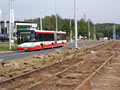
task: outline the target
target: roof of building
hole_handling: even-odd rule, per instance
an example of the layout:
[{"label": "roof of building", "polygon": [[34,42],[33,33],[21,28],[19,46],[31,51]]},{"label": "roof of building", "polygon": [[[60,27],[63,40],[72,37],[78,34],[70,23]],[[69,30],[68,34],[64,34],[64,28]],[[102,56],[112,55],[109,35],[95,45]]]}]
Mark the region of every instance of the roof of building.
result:
[{"label": "roof of building", "polygon": [[[37,22],[33,22],[29,21],[31,22],[25,21],[15,21],[15,23],[35,23]],[[4,23],[4,21],[1,21],[0,23]],[[9,21],[5,21],[8,23],[9,23]]]}]

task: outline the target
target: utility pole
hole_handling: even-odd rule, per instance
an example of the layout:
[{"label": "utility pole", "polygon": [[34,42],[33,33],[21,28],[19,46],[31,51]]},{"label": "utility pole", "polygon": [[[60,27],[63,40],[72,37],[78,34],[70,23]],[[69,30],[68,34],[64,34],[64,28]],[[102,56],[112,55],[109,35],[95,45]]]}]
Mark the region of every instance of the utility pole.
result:
[{"label": "utility pole", "polygon": [[4,34],[7,33],[6,30],[7,26],[6,23],[6,19],[4,19]]},{"label": "utility pole", "polygon": [[90,42],[90,35],[91,37],[90,28],[90,19],[88,19],[88,37]]},{"label": "utility pole", "polygon": [[1,32],[1,20],[2,14],[2,10],[0,10],[0,34]]},{"label": "utility pole", "polygon": [[0,35],[1,33],[1,19],[0,21]]},{"label": "utility pole", "polygon": [[76,3],[77,5],[76,0],[74,0],[74,15],[75,27],[75,48],[79,47],[78,46],[77,39],[78,39],[77,32],[77,8]]},{"label": "utility pole", "polygon": [[42,17],[40,12],[40,17],[41,15],[40,20],[40,30],[43,30],[42,25]]},{"label": "utility pole", "polygon": [[96,40],[96,25],[94,23],[94,40]]},{"label": "utility pole", "polygon": [[71,18],[70,20],[70,42],[72,42],[72,35],[71,24]]},{"label": "utility pole", "polygon": [[86,16],[84,12],[84,21],[86,21]]},{"label": "utility pole", "polygon": [[7,25],[6,24],[6,13],[2,13],[4,14],[4,30],[3,34],[5,35]]},{"label": "utility pole", "polygon": [[9,20],[9,50],[11,50],[11,14],[12,4],[12,0],[9,0],[9,6],[10,4],[9,8],[10,10],[10,14],[9,17],[10,15]]},{"label": "utility pole", "polygon": [[9,50],[11,50],[11,42],[13,34],[12,31],[13,33],[14,25],[14,18],[13,13],[14,15],[14,10],[12,8],[12,1],[14,0],[9,0],[9,8],[10,10],[9,15],[10,13],[9,18]]},{"label": "utility pole", "polygon": [[56,3],[57,5],[56,0],[55,1],[55,8],[56,20],[56,33],[58,30],[58,24],[57,13],[57,8],[56,10],[57,6]]},{"label": "utility pole", "polygon": [[113,39],[116,39],[116,24],[114,24],[113,29]]}]

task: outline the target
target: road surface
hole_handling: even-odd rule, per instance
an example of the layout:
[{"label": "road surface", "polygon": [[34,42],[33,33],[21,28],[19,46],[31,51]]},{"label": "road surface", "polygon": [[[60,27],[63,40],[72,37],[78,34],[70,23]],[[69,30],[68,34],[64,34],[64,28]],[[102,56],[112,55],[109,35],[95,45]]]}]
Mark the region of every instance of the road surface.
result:
[{"label": "road surface", "polygon": [[[65,45],[67,46],[61,47],[50,49],[39,50],[30,52],[19,51],[15,51],[11,52],[0,53],[0,60],[11,60],[23,58],[36,54],[42,54],[50,52],[53,52],[57,50],[64,50],[70,47],[74,47],[75,44],[73,43],[68,43],[70,44]],[[80,42],[79,41],[78,46],[89,45],[101,42],[99,41],[88,41],[84,42]]]}]

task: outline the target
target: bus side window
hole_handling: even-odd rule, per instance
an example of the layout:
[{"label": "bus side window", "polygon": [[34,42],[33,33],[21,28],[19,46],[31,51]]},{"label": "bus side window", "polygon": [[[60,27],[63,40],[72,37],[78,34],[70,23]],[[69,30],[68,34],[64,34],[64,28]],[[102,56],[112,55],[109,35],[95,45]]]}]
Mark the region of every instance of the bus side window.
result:
[{"label": "bus side window", "polygon": [[51,37],[50,39],[50,34],[45,34],[45,41],[50,41]]},{"label": "bus side window", "polygon": [[45,41],[47,41],[47,34],[44,34]]},{"label": "bus side window", "polygon": [[39,37],[39,41],[44,41],[44,34],[39,34],[38,39]]},{"label": "bus side window", "polygon": [[39,37],[37,33],[36,33],[35,37],[36,41],[39,41]]},{"label": "bus side window", "polygon": [[62,35],[61,33],[60,36],[60,40],[63,40]]},{"label": "bus side window", "polygon": [[66,40],[66,35],[64,33],[62,36],[63,41],[64,40]]},{"label": "bus side window", "polygon": [[57,40],[60,40],[60,36],[61,35],[57,34]]},{"label": "bus side window", "polygon": [[51,34],[51,40],[54,41],[54,34]]}]

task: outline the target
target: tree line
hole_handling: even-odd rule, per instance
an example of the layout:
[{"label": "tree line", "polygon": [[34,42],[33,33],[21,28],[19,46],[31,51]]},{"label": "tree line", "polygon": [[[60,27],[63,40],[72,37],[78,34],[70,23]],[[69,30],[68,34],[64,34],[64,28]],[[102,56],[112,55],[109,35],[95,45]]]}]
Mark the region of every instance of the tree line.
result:
[{"label": "tree line", "polygon": [[[70,19],[66,18],[63,18],[59,15],[57,15],[58,23],[58,31],[63,31],[67,32],[67,40],[71,39],[70,38],[70,34],[72,31],[73,37],[71,38],[74,38],[74,30],[75,32],[74,28],[75,24],[74,26],[74,19],[71,19],[71,28],[70,25]],[[97,39],[101,38],[102,37],[107,37],[112,38],[113,32],[113,25],[115,24],[111,23],[105,23],[101,24],[97,24],[95,25],[96,29],[96,33]],[[48,30],[55,31],[56,29],[56,16],[54,15],[50,15],[52,16],[46,16],[43,18],[42,19],[42,26],[43,30]],[[88,37],[88,20],[86,20],[82,18],[83,19],[81,19],[77,21],[78,23],[78,38],[81,34],[81,36],[86,37],[84,36]],[[94,39],[94,25],[92,21],[90,19],[89,23],[90,21],[90,29],[91,35],[91,39]],[[23,21],[36,22],[38,25],[38,29],[40,29],[40,18],[37,18],[33,19],[27,19]],[[117,34],[120,34],[120,24],[117,24],[116,27]]]}]

